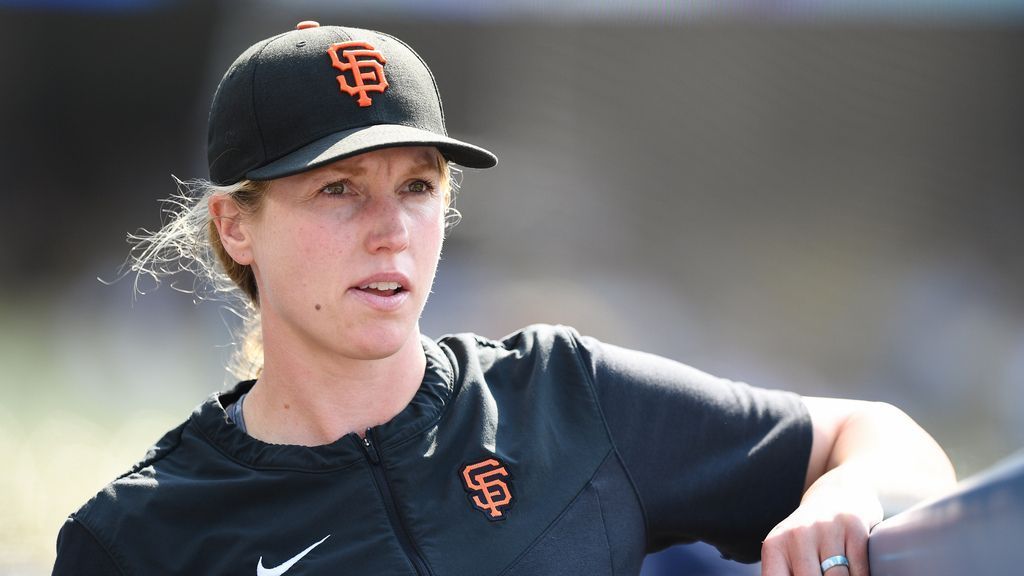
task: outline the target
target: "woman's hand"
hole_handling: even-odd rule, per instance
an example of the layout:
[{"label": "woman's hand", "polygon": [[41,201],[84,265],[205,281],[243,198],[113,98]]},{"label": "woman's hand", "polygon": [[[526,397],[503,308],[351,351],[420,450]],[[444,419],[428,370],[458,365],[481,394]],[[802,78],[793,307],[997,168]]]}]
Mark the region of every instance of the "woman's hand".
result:
[{"label": "woman's hand", "polygon": [[849,560],[849,568],[840,565],[829,569],[826,576],[869,576],[867,548],[868,535],[872,526],[882,520],[883,514],[882,505],[869,485],[839,467],[820,477],[805,494],[800,506],[788,517],[771,531],[762,545],[762,576],[822,576],[821,564],[825,559],[841,555]]},{"label": "woman's hand", "polygon": [[803,398],[812,418],[814,434],[803,497],[800,506],[769,533],[762,546],[762,576],[822,576],[821,562],[834,556],[845,555],[850,565],[830,567],[827,576],[868,576],[867,539],[871,528],[883,519],[920,500],[943,493],[955,486],[956,480],[952,466],[942,450],[929,435],[901,411],[887,404],[823,398]]}]

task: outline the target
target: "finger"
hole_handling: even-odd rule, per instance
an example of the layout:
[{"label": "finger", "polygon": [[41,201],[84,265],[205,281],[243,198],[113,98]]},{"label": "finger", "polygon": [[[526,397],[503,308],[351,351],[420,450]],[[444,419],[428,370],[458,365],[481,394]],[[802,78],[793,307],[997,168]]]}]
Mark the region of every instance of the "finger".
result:
[{"label": "finger", "polygon": [[792,576],[783,549],[779,543],[778,539],[767,539],[762,546],[761,569],[761,576]]},{"label": "finger", "polygon": [[790,545],[788,549],[788,557],[791,571],[796,576],[821,576],[819,554],[823,541],[835,540],[835,536],[829,537],[824,527],[819,524],[794,529],[790,533]]},{"label": "finger", "polygon": [[847,525],[845,553],[850,563],[850,569],[849,571],[851,576],[869,576],[868,537],[867,527],[857,518],[850,518],[843,522]]},{"label": "finger", "polygon": [[[838,520],[828,524],[822,529],[821,536],[821,543],[817,551],[817,572],[820,576],[822,572],[821,566],[824,560],[835,556],[846,555],[846,540],[845,536],[847,532],[844,522]],[[829,569],[826,576],[851,576],[846,566],[836,566]]]}]

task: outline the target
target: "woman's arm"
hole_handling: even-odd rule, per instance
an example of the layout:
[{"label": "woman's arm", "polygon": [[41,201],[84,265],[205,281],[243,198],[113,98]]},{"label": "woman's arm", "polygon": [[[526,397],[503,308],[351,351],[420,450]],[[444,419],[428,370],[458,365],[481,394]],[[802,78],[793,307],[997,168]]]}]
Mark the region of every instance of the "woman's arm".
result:
[{"label": "woman's arm", "polygon": [[770,532],[762,547],[762,575],[767,576],[787,575],[804,576],[821,576],[820,561],[835,555],[845,555],[850,561],[850,571],[841,566],[830,569],[827,576],[868,576],[867,537],[872,525],[918,501],[946,492],[956,484],[955,472],[945,453],[931,437],[902,411],[888,404],[836,399],[805,397],[804,401],[811,415],[814,430],[804,494],[800,506]]}]

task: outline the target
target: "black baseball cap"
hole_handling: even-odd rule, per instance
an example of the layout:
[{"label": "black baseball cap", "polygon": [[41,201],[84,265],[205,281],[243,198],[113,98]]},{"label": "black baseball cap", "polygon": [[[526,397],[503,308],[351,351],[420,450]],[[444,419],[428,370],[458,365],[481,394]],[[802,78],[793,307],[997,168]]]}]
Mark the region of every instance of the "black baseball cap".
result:
[{"label": "black baseball cap", "polygon": [[449,161],[471,168],[490,168],[498,162],[494,154],[480,147],[447,136],[440,97],[434,77],[421,57],[402,41],[384,33],[362,29],[320,25],[309,21],[300,23],[296,29],[256,43],[240,55],[224,75],[214,96],[209,118],[208,159],[211,181],[219,186],[235,183],[243,179],[267,180],[298,173],[340,159],[376,149],[397,146],[435,146]]}]

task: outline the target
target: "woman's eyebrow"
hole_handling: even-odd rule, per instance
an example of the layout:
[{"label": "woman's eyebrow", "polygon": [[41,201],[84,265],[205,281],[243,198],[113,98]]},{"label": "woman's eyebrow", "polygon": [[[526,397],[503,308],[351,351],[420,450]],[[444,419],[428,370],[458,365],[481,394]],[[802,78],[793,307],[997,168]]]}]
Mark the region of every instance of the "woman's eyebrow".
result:
[{"label": "woman's eyebrow", "polygon": [[426,171],[431,172],[439,172],[437,163],[432,159],[418,162],[412,165],[408,168],[408,172],[417,172],[417,173]]}]

